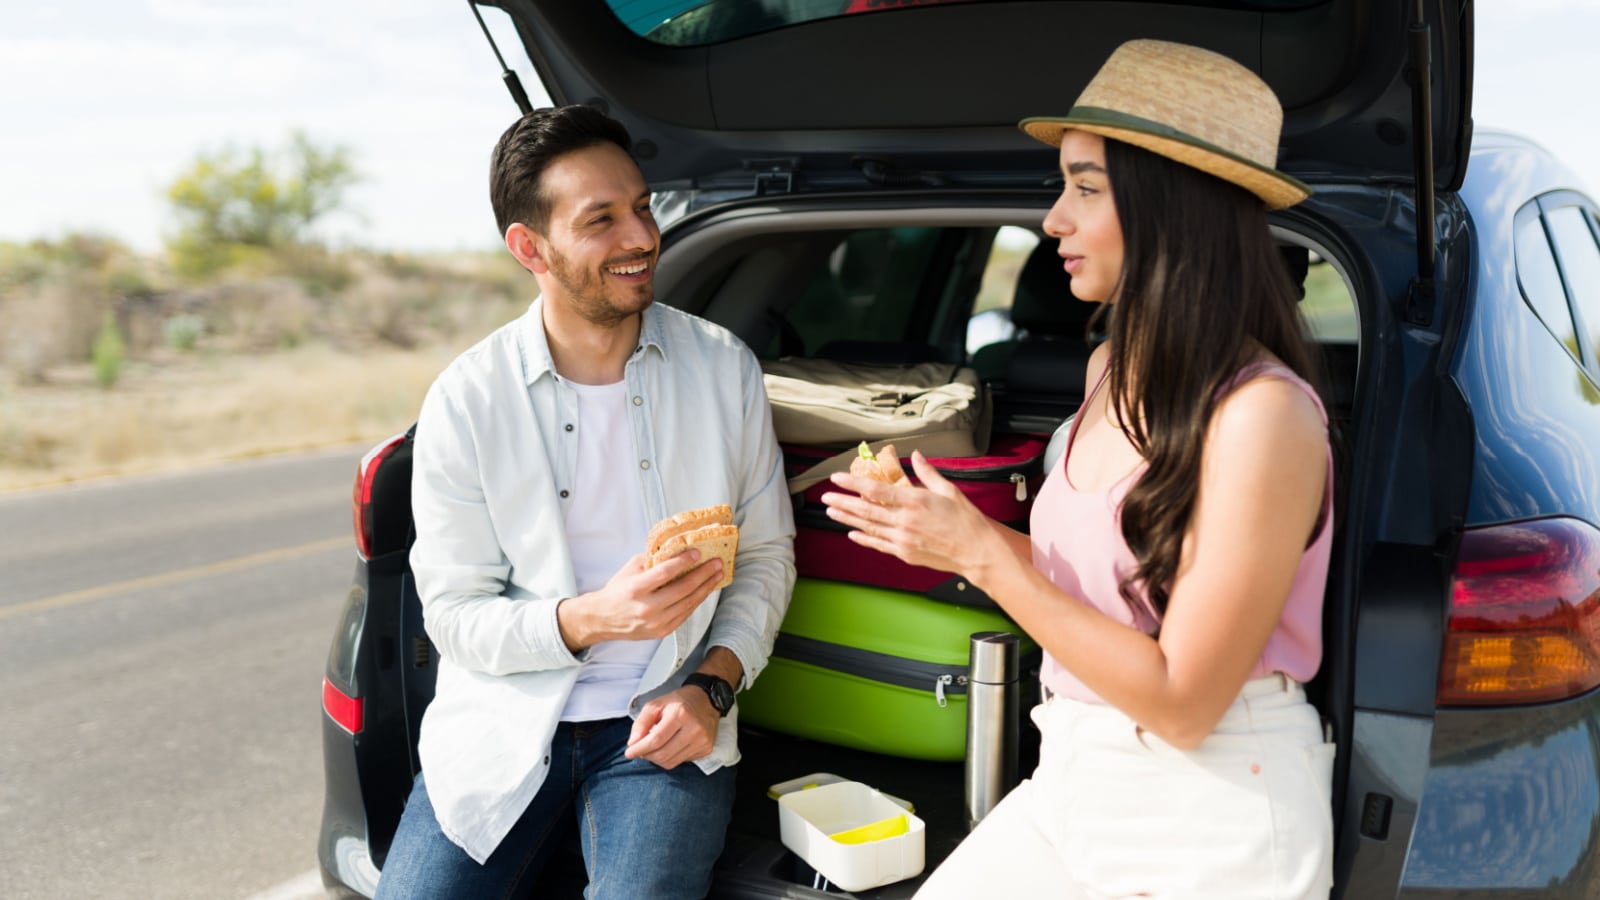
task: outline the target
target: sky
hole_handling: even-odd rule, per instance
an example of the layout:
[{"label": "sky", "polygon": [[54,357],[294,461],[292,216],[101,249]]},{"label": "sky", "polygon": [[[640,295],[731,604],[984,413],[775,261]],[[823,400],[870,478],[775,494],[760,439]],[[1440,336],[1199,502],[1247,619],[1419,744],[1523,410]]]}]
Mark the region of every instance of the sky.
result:
[{"label": "sky", "polygon": [[[73,230],[107,234],[148,253],[177,227],[162,192],[199,154],[233,147],[279,147],[298,128],[319,145],[346,147],[366,180],[349,195],[353,212],[327,224],[326,233],[337,242],[396,251],[447,251],[498,247],[486,190],[487,157],[496,138],[518,112],[500,80],[498,65],[466,2],[458,0],[18,0],[9,4],[0,34],[0,240],[56,239]],[[1481,0],[1477,3],[1474,117],[1479,126],[1506,129],[1534,138],[1569,164],[1592,195],[1600,189],[1600,119],[1591,95],[1596,65],[1587,59],[1600,39],[1600,3],[1595,0]],[[548,102],[502,13],[488,8],[483,13],[537,105]]]}]

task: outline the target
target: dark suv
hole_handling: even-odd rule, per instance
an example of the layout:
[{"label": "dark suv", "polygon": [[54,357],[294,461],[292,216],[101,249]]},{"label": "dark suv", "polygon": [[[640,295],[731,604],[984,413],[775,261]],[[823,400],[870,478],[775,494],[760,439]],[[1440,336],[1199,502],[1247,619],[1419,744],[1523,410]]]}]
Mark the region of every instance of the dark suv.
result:
[{"label": "dark suv", "polygon": [[[1063,111],[1114,46],[1136,36],[1186,41],[1228,54],[1264,76],[1286,106],[1280,166],[1315,188],[1312,199],[1271,219],[1286,256],[1305,270],[1305,313],[1330,365],[1325,392],[1339,441],[1339,525],[1326,602],[1325,665],[1309,689],[1335,737],[1336,897],[1600,897],[1600,496],[1600,218],[1571,174],[1537,146],[1509,136],[1471,133],[1472,0],[1213,0],[1161,3],[714,0],[706,4],[503,0],[529,56],[555,101],[595,103],[628,125],[664,225],[657,297],[735,331],[760,355],[929,358],[974,364],[991,384],[996,430],[1048,434],[1081,402],[1082,369],[1019,364],[1050,342],[1072,359],[1084,327],[1022,298],[1051,290],[1028,259],[1054,250],[1037,228],[1060,186],[1053,153],[1016,132],[1019,118]],[[417,728],[433,687],[433,658],[409,572],[409,440],[402,434],[367,455],[355,480],[356,576],[328,658],[323,717],[327,794],[318,854],[329,886],[370,895],[415,773]],[[964,834],[961,764],[910,760],[742,727],[739,795],[714,897],[821,897],[808,872],[781,844],[768,786],[813,771],[839,772],[914,802],[926,822],[929,871]],[[555,866],[550,893],[579,890],[581,866]],[[872,897],[909,897],[916,879],[862,893]]]}]

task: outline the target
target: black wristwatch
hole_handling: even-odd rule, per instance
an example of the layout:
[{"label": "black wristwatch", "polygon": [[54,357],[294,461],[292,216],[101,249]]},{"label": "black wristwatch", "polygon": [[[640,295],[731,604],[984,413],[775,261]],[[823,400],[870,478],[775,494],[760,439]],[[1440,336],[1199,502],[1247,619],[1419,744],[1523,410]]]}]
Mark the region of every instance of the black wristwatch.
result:
[{"label": "black wristwatch", "polygon": [[696,672],[689,675],[685,680],[684,684],[698,686],[706,692],[712,705],[721,717],[725,717],[734,705],[734,689],[725,679],[712,674]]}]

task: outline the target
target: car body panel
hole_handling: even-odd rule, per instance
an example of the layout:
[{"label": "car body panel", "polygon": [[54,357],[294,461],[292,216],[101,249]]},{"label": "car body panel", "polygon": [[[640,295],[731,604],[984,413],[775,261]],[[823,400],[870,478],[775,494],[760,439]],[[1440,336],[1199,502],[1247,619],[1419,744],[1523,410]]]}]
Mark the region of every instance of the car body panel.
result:
[{"label": "car body panel", "polygon": [[1414,823],[1425,785],[1433,726],[1432,717],[1357,710],[1352,717],[1350,741],[1340,747],[1351,758],[1344,807],[1346,814],[1336,820],[1335,894],[1353,900],[1394,895],[1403,873]]},{"label": "car body panel", "polygon": [[1546,153],[1495,142],[1473,158],[1473,169],[1463,192],[1476,214],[1478,296],[1497,299],[1472,318],[1455,365],[1457,380],[1467,393],[1477,421],[1481,460],[1473,479],[1468,523],[1485,524],[1559,514],[1574,515],[1600,525],[1600,398],[1594,376],[1566,352],[1523,299],[1518,281],[1514,230],[1527,214],[1538,215],[1527,199],[1570,193],[1577,180]]},{"label": "car body panel", "polygon": [[[1600,522],[1600,472],[1592,448],[1600,437],[1600,396],[1580,362],[1567,353],[1524,300],[1518,286],[1514,229],[1538,197],[1572,188],[1572,174],[1541,149],[1524,139],[1488,134],[1479,142],[1460,198],[1471,213],[1471,290],[1461,309],[1462,329],[1450,362],[1450,378],[1471,411],[1472,474],[1460,525],[1471,528],[1558,514]],[[1403,877],[1401,897],[1592,897],[1600,892],[1600,696],[1593,691],[1559,703],[1487,709],[1440,709],[1434,712],[1430,754]]]}]

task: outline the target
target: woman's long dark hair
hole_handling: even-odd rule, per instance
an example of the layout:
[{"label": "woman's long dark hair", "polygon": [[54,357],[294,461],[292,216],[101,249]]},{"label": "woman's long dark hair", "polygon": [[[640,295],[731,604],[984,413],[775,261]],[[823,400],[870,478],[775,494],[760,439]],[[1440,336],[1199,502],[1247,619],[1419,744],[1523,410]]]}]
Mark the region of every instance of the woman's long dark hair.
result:
[{"label": "woman's long dark hair", "polygon": [[1265,348],[1314,385],[1321,385],[1320,364],[1309,346],[1297,306],[1298,296],[1269,230],[1264,204],[1252,194],[1219,178],[1110,138],[1105,143],[1108,176],[1124,239],[1123,271],[1109,326],[1110,408],[1149,467],[1128,492],[1121,510],[1121,531],[1138,564],[1119,584],[1120,593],[1138,615],[1145,607],[1136,594],[1141,585],[1158,622],[1164,616],[1197,495],[1204,439],[1223,386]]}]

